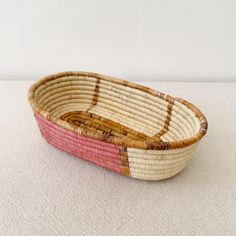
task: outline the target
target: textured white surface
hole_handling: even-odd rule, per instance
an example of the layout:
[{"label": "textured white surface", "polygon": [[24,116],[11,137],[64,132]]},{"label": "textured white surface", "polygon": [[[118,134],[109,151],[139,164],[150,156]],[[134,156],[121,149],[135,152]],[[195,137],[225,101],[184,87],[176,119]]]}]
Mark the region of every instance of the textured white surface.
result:
[{"label": "textured white surface", "polygon": [[111,172],[57,150],[49,145],[41,137],[27,102],[26,95],[30,82],[0,82],[0,230],[0,235],[135,235],[236,235],[236,103],[236,84],[182,83],[142,83],[174,96],[182,97],[192,102],[200,108],[207,117],[209,122],[209,132],[199,146],[190,165],[176,177],[160,182],[145,182],[117,175]]}]

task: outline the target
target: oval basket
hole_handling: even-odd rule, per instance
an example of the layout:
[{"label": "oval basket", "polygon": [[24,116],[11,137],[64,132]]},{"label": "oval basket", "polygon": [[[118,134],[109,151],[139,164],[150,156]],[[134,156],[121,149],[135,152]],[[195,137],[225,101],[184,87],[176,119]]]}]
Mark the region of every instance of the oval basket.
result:
[{"label": "oval basket", "polygon": [[42,135],[49,143],[59,149],[121,174],[139,179],[152,180],[160,180],[174,176],[188,164],[199,140],[207,133],[207,121],[203,114],[192,104],[180,98],[174,98],[170,96],[143,86],[126,81],[94,73],[82,72],[64,72],[43,78],[31,86],[27,97],[32,108]]}]

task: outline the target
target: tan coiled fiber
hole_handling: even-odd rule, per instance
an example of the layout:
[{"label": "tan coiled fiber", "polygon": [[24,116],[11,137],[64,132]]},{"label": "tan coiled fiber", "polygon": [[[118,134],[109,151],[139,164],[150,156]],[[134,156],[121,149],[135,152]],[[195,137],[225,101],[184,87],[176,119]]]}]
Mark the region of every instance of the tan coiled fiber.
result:
[{"label": "tan coiled fiber", "polygon": [[126,81],[98,74],[85,72],[64,72],[46,77],[32,85],[29,91],[29,102],[32,107],[39,125],[41,132],[48,142],[60,149],[73,154],[119,173],[136,178],[151,180],[156,180],[168,178],[180,172],[189,162],[197,143],[205,134],[207,130],[207,121],[203,114],[192,104],[182,99],[172,97],[143,86]]}]

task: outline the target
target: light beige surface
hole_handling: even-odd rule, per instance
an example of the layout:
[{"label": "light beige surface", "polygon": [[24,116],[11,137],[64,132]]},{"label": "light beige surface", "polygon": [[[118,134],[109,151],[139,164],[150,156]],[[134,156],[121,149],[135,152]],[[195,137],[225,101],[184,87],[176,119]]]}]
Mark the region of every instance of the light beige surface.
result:
[{"label": "light beige surface", "polygon": [[176,177],[160,182],[145,182],[117,175],[111,172],[57,150],[46,143],[40,135],[26,99],[26,91],[31,82],[0,82],[0,230],[0,235],[164,235],[236,235],[236,88],[236,84],[182,83],[141,83],[167,93],[187,99],[197,105],[208,118],[209,126],[208,134],[200,144],[189,166]]}]

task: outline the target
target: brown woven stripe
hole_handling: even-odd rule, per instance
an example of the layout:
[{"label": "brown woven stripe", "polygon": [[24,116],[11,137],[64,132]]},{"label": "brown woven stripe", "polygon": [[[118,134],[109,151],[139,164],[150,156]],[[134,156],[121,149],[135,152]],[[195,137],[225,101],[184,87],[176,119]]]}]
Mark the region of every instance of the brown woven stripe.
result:
[{"label": "brown woven stripe", "polygon": [[123,147],[120,147],[120,151],[119,155],[120,153],[121,163],[121,173],[127,176],[131,176],[129,164],[128,157],[127,148]]},{"label": "brown woven stripe", "polygon": [[61,119],[68,122],[68,123],[91,130],[99,130],[103,132],[105,134],[110,136],[121,137],[126,137],[133,140],[147,140],[149,137],[142,133],[138,132],[118,123],[91,113],[80,111],[77,111],[73,112],[69,112],[64,114],[59,118]]},{"label": "brown woven stripe", "polygon": [[96,105],[98,101],[99,94],[99,90],[100,78],[96,78],[96,83],[94,91],[94,94],[92,100],[92,105],[87,109],[87,113],[92,107],[96,106]]},{"label": "brown woven stripe", "polygon": [[167,115],[165,120],[164,125],[160,132],[159,132],[150,139],[154,140],[152,139],[159,141],[161,141],[161,136],[168,132],[169,128],[169,126],[171,119],[172,108],[174,103],[174,99],[171,99],[168,104],[167,111]]},{"label": "brown woven stripe", "polygon": [[100,82],[100,78],[97,78],[96,84],[95,87],[94,94],[92,102],[93,105],[95,106],[97,103],[99,95],[99,88]]}]

